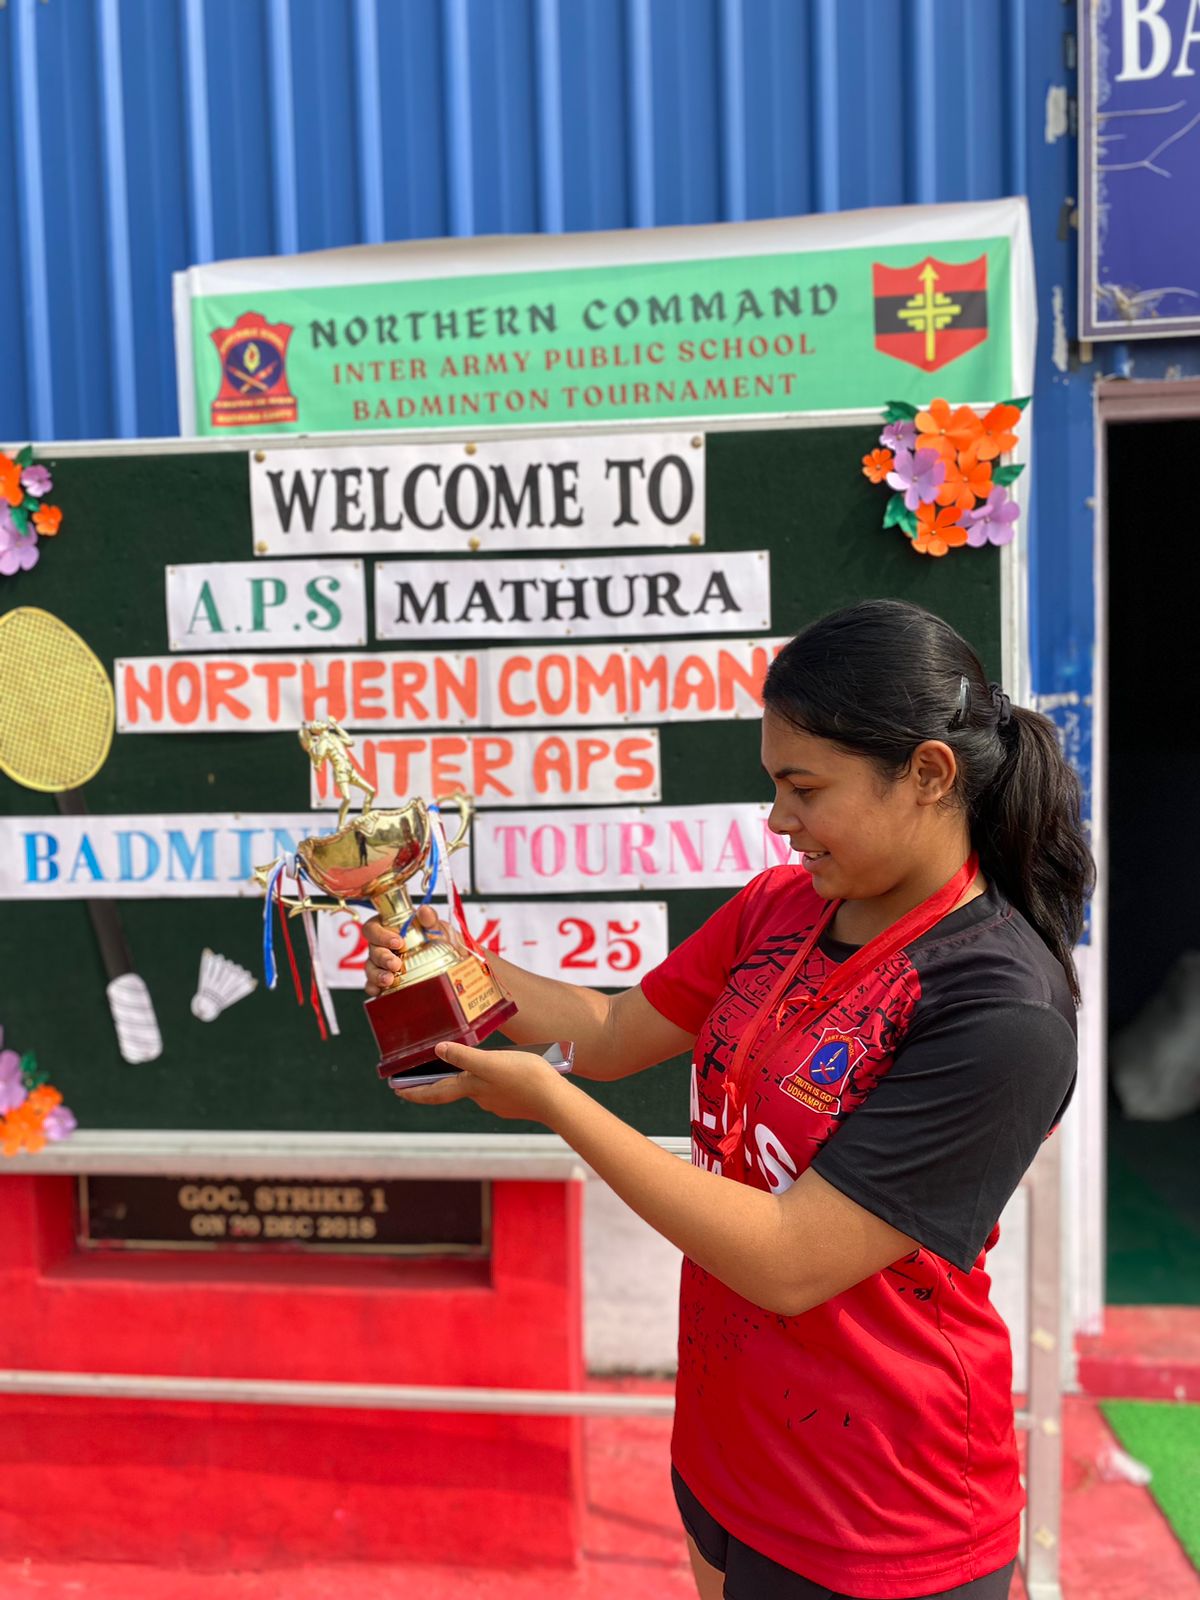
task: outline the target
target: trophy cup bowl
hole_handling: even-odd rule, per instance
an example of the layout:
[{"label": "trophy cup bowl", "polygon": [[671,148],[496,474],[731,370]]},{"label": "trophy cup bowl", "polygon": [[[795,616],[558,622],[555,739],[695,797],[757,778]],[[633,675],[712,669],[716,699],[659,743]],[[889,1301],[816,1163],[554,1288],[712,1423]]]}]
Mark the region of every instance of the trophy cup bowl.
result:
[{"label": "trophy cup bowl", "polygon": [[[367,810],[332,835],[301,841],[298,852],[307,875],[338,900],[371,900],[384,925],[402,934],[401,969],[386,992],[365,1002],[364,1008],[380,1051],[379,1075],[382,1079],[434,1065],[440,1072],[448,1069],[434,1057],[435,1045],[444,1040],[477,1045],[516,1012],[483,958],[470,949],[447,927],[428,931],[419,925],[406,884],[423,873],[425,889],[431,876],[434,831],[428,805],[419,797],[396,809]],[[464,846],[474,813],[473,801],[456,794],[435,801],[438,811],[458,810],[460,829],[446,847],[451,852]]]},{"label": "trophy cup bowl", "polygon": [[[429,813],[424,801],[416,798],[401,809],[367,811],[334,834],[302,841],[298,852],[309,876],[334,897],[345,899],[371,899],[391,926],[401,924],[413,908],[402,885],[428,866],[432,836]],[[393,895],[396,903],[384,910],[377,902]]]}]

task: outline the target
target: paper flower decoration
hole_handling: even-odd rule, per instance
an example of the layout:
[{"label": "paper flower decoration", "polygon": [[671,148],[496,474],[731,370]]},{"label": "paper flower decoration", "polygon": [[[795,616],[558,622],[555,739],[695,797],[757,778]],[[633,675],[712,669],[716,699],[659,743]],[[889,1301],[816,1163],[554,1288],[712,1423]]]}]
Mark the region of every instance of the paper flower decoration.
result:
[{"label": "paper flower decoration", "polygon": [[11,576],[35,566],[39,557],[38,538],[57,535],[64,515],[59,507],[45,504],[44,497],[53,487],[52,475],[44,465],[32,463],[32,447],[25,447],[13,458],[0,451],[0,575]]},{"label": "paper flower decoration", "polygon": [[42,1132],[47,1142],[58,1142],[70,1136],[77,1128],[77,1122],[73,1114],[66,1106],[60,1104],[45,1113],[42,1122]]},{"label": "paper flower decoration", "polygon": [[878,447],[862,458],[862,474],[875,484],[885,481],[893,492],[883,513],[883,528],[900,528],[917,554],[941,557],[956,548],[1007,544],[1013,539],[1019,507],[1006,490],[1023,472],[1023,464],[1004,463],[999,458],[1017,444],[1016,426],[1029,400],[1011,400],[991,407],[983,416],[968,406],[953,407],[940,397],[923,410],[904,401],[888,404]]},{"label": "paper flower decoration", "polygon": [[[56,1142],[68,1137],[77,1127],[75,1116],[63,1105],[61,1093],[46,1081],[47,1074],[39,1068],[32,1052],[21,1056],[14,1050],[0,1050],[0,1153],[10,1158],[24,1152],[37,1153],[49,1142]],[[0,1045],[4,1031],[0,1028]]]},{"label": "paper flower decoration", "polygon": [[1015,447],[1017,436],[1013,430],[1020,417],[1022,407],[1014,402],[996,406],[982,419],[980,439],[975,444],[975,454],[981,460],[990,460]]},{"label": "paper flower decoration", "polygon": [[885,480],[894,463],[894,456],[891,449],[875,449],[863,458],[863,472],[870,482],[877,484]]},{"label": "paper flower decoration", "polygon": [[895,451],[900,449],[911,450],[915,449],[917,440],[917,430],[914,422],[905,418],[884,427],[879,441],[888,450]]},{"label": "paper flower decoration", "polygon": [[1012,541],[1015,533],[1014,525],[1019,514],[1019,507],[1008,495],[1004,488],[996,488],[979,508],[965,512],[962,518],[963,525],[967,531],[967,543],[975,547],[980,547],[989,542],[995,545],[1003,545]]},{"label": "paper flower decoration", "polygon": [[24,490],[21,484],[21,468],[18,463],[0,452],[0,497],[10,506],[20,506],[25,498]]},{"label": "paper flower decoration", "polygon": [[927,411],[917,411],[915,424],[918,435],[918,448],[933,449],[944,458],[953,459],[961,453],[970,452],[982,434],[982,421],[969,407],[963,406],[952,412],[947,401],[939,399],[933,401]]},{"label": "paper flower decoration", "polygon": [[992,472],[991,463],[976,461],[969,452],[964,456],[945,461],[946,472],[945,480],[936,497],[938,505],[953,506],[964,512],[973,508],[979,499],[985,499],[992,490]]},{"label": "paper flower decoration", "polygon": [[951,507],[939,510],[935,504],[921,504],[916,513],[918,526],[913,547],[920,553],[938,557],[945,555],[949,549],[965,544],[968,539],[967,531],[959,524],[957,508]]},{"label": "paper flower decoration", "polygon": [[21,570],[27,570],[36,565],[38,558],[38,542],[36,530],[29,528],[19,532],[9,506],[0,501],[0,574],[10,576]]},{"label": "paper flower decoration", "polygon": [[914,513],[922,502],[932,501],[945,481],[947,464],[935,452],[898,450],[896,454],[892,470],[886,475],[886,482],[894,489],[902,493],[905,507]]},{"label": "paper flower decoration", "polygon": [[24,1102],[28,1092],[22,1077],[20,1057],[15,1050],[0,1051],[0,1115],[6,1115]]}]

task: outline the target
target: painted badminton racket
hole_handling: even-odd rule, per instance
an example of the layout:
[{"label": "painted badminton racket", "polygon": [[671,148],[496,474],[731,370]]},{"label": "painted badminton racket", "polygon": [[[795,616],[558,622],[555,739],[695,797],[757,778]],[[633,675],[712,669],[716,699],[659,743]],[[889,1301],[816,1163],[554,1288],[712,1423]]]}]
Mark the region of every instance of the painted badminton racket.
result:
[{"label": "painted badminton racket", "polygon": [[[0,769],[24,787],[53,794],[63,815],[87,816],[80,788],[102,768],[110,750],[114,726],[114,694],[103,665],[80,636],[55,616],[37,607],[20,607],[0,616]],[[86,904],[108,977],[107,994],[122,1058],[134,1064],[153,1060],[162,1053],[162,1041],[150,994],[143,979],[135,971],[115,903],[106,899],[89,899]]]}]

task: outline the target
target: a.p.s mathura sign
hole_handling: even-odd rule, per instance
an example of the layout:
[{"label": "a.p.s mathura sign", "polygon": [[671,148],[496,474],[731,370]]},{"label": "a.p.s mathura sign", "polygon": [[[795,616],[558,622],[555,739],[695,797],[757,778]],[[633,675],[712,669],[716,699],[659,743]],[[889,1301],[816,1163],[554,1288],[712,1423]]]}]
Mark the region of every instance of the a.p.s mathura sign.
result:
[{"label": "a.p.s mathura sign", "polygon": [[766,417],[877,408],[885,398],[928,400],[934,372],[938,392],[961,402],[1004,397],[1023,386],[1013,345],[1032,342],[1033,284],[1027,212],[1020,199],[966,205],[903,208],[754,223],[622,233],[427,242],[194,267],[175,277],[180,409],[183,432],[229,436],[230,431],[295,432],[512,428],[731,416]]}]

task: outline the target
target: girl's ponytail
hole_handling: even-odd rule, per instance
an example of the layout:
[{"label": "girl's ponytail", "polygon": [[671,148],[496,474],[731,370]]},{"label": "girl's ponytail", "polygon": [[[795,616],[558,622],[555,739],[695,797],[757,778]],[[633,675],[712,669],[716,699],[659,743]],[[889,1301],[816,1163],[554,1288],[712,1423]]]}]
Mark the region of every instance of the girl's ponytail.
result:
[{"label": "girl's ponytail", "polygon": [[1080,995],[1072,954],[1083,930],[1085,900],[1094,885],[1094,865],[1083,834],[1079,780],[1062,755],[1055,726],[1044,715],[1013,705],[1006,725],[996,729],[1004,754],[994,778],[975,798],[971,834],[984,872],[1031,924],[1065,969],[1077,1003]]},{"label": "girl's ponytail", "polygon": [[764,704],[801,729],[873,761],[882,773],[894,779],[904,773],[918,744],[941,739],[953,749],[959,770],[956,799],[965,810],[983,871],[1032,926],[1063,967],[1077,1002],[1080,994],[1071,951],[1082,933],[1085,902],[1094,884],[1094,867],[1082,828],[1079,782],[1062,755],[1054,725],[1043,715],[1012,705],[997,685],[987,683],[978,655],[946,622],[919,607],[892,599],[865,602],[812,624],[787,645],[771,665],[764,688]]}]

